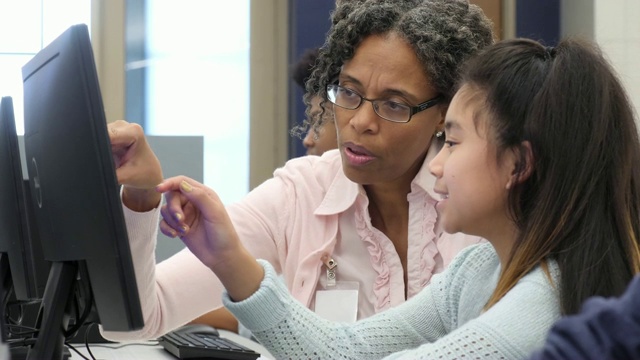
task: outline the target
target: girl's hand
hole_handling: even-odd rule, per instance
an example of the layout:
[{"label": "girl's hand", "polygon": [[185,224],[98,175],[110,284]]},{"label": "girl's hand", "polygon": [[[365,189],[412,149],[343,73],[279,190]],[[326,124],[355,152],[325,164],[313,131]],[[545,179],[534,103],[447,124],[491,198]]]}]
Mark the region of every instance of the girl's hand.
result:
[{"label": "girl's hand", "polygon": [[160,231],[170,237],[179,237],[196,257],[215,272],[234,300],[241,300],[249,296],[258,289],[264,274],[262,268],[242,245],[223,204],[215,192],[209,188],[196,181],[184,176],[179,176],[167,179],[157,186],[156,190],[165,194],[166,204],[161,207],[162,220],[160,224]]},{"label": "girl's hand", "polygon": [[160,224],[160,231],[170,237],[179,237],[192,252],[208,267],[213,268],[221,261],[221,257],[228,252],[237,251],[240,244],[238,237],[224,206],[215,192],[197,181],[184,176],[177,176],[166,180],[156,187],[156,191],[164,193],[166,202],[161,208],[162,220]]}]

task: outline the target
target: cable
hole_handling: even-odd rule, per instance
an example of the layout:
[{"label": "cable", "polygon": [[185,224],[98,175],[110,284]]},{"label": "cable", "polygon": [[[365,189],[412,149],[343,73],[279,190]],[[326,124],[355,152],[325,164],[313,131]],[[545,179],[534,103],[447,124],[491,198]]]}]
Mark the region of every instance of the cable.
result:
[{"label": "cable", "polygon": [[72,326],[63,333],[63,335],[67,340],[75,336],[83,324],[82,317],[80,314],[80,303],[79,298],[80,298],[78,285],[78,281],[77,279],[74,285],[73,296],[72,300],[74,305],[73,304],[73,309],[76,315],[72,318],[76,321]]},{"label": "cable", "polygon": [[87,357],[80,352],[73,346],[70,343],[66,342],[64,344],[79,355],[81,357],[86,360],[96,360],[92,355],[91,359]]},{"label": "cable", "polygon": [[[14,291],[14,289],[12,285],[5,294],[4,298],[2,300],[2,308],[5,309],[5,317],[6,323],[13,323],[13,320],[10,315],[10,307],[9,307],[11,296]],[[19,320],[20,322],[22,318],[22,313],[20,313]]]},{"label": "cable", "polygon": [[29,347],[35,345],[37,339],[33,338],[23,338],[19,339],[9,339],[6,344],[9,344],[10,348],[17,347]]},{"label": "cable", "polygon": [[[17,336],[32,335],[38,333],[38,329],[31,327],[23,325],[7,324],[7,328],[9,329],[9,334],[12,335]],[[12,330],[13,328],[18,329],[29,330],[27,331],[21,331],[17,332]]]},{"label": "cable", "polygon": [[111,349],[115,349],[113,350],[120,349],[125,347],[134,346],[157,346],[161,344],[157,341],[152,341],[154,342],[143,343],[139,343],[135,342],[122,344],[121,345],[101,344],[92,344],[91,346],[95,348],[95,347],[99,347]]},{"label": "cable", "polygon": [[[10,301],[6,304],[5,309],[5,315],[6,323],[9,324],[21,325],[24,319],[26,313],[25,309],[30,306],[39,304],[42,302],[39,300],[32,300],[30,301]],[[18,307],[18,314],[16,319],[11,315],[15,312],[11,309]]]},{"label": "cable", "polygon": [[95,359],[90,349],[88,342],[88,337],[90,330],[92,326],[96,325],[95,321],[91,323],[89,323],[85,330],[85,334],[84,339],[85,343],[85,347],[87,350],[92,359]]},{"label": "cable", "polygon": [[[84,324],[86,320],[90,315],[93,304],[93,293],[89,287],[88,294],[88,301],[86,296],[82,296],[78,293],[82,290],[76,288],[75,295],[74,299],[76,303],[76,321],[75,325],[64,333],[65,338],[70,338],[76,335],[77,333]],[[81,298],[85,299],[85,306],[83,310],[83,314],[78,318],[79,304],[81,302],[77,298]]]}]

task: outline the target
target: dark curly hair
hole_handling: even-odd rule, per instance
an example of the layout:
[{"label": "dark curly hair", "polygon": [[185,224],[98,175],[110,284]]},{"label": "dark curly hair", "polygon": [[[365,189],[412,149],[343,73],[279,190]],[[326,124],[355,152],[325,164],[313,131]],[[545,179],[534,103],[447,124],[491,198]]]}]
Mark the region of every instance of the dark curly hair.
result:
[{"label": "dark curly hair", "polygon": [[[414,49],[418,58],[423,64],[425,73],[437,91],[448,101],[453,97],[455,83],[458,79],[460,66],[471,55],[493,42],[492,24],[479,7],[459,0],[345,0],[337,2],[337,6],[331,16],[332,24],[325,43],[320,50],[316,65],[306,85],[305,102],[309,113],[311,97],[315,94],[320,95],[326,102],[326,86],[336,79],[343,64],[351,59],[361,41],[369,36],[394,32],[406,40]],[[306,121],[292,129],[292,135],[299,136],[306,133],[309,126],[320,127],[320,122],[310,123]],[[324,112],[324,101],[320,104]]]}]

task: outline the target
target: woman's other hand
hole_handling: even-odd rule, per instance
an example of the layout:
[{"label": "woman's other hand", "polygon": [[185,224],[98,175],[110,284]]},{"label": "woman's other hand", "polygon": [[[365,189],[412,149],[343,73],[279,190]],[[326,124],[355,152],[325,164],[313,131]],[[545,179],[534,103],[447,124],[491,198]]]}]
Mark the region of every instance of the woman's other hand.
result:
[{"label": "woman's other hand", "polygon": [[155,191],[155,186],[162,182],[163,178],[162,169],[159,161],[146,140],[142,127],[134,123],[119,120],[108,124],[108,129],[118,182],[124,186],[123,193],[123,203],[132,210],[141,212],[148,211],[156,207],[160,203],[161,195]]}]

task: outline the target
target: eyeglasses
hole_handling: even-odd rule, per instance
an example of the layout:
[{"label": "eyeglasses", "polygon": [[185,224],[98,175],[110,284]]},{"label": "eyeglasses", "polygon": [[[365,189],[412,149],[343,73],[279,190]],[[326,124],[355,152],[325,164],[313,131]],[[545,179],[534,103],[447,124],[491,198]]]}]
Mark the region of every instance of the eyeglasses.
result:
[{"label": "eyeglasses", "polygon": [[353,90],[335,84],[327,85],[327,90],[328,100],[339,107],[351,110],[354,110],[360,107],[364,100],[371,102],[374,110],[378,116],[389,121],[399,123],[406,123],[410,121],[412,116],[419,112],[423,111],[439,103],[443,98],[441,95],[417,105],[418,106],[411,106],[389,100],[381,99],[374,100],[365,98]]}]

